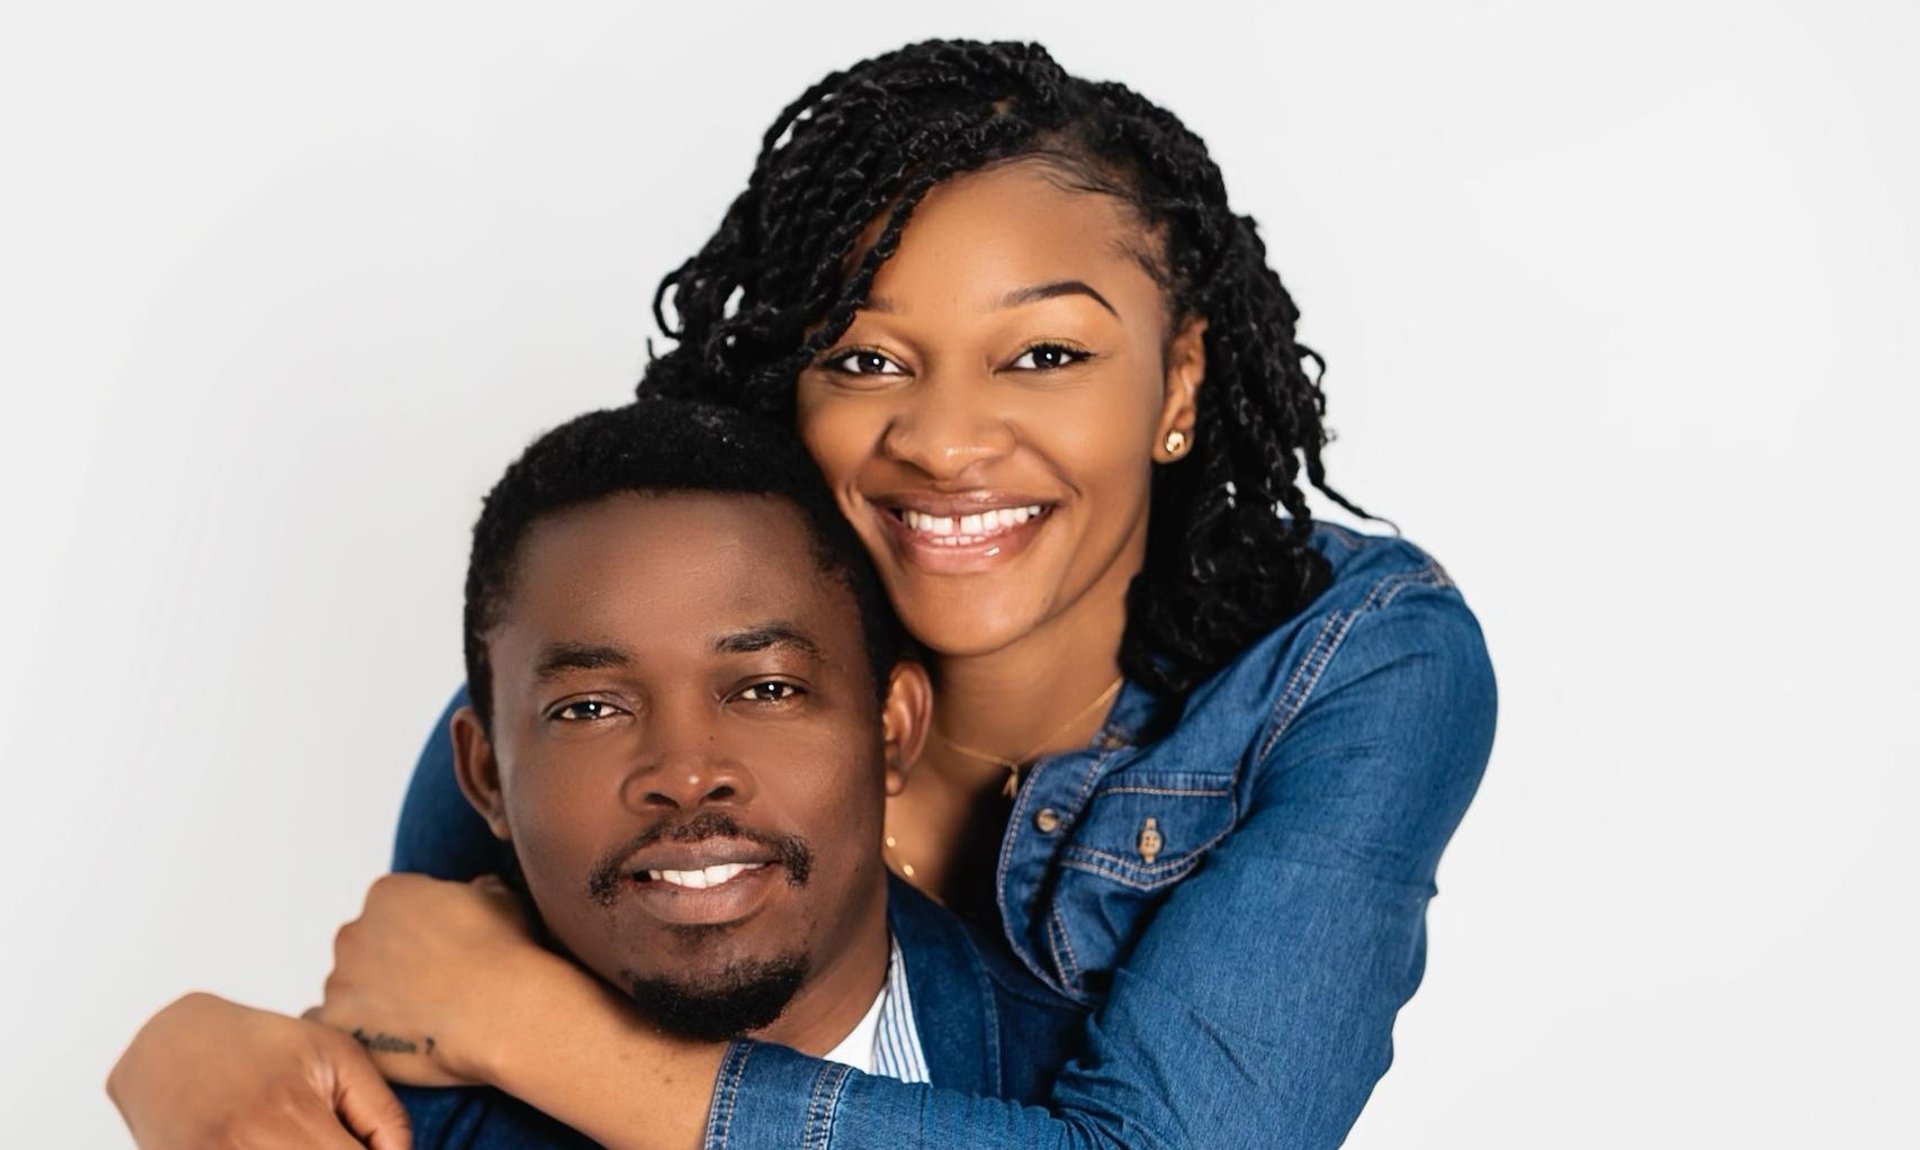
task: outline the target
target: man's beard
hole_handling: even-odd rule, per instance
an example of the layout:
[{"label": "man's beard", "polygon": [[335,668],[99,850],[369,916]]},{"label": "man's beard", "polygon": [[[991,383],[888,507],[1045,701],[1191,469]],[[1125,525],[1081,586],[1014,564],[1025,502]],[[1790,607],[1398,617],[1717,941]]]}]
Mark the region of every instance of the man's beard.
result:
[{"label": "man's beard", "polygon": [[[810,972],[808,956],[803,953],[735,960],[712,974],[679,979],[658,975],[642,976],[624,969],[619,980],[640,1013],[668,1033],[695,1040],[717,1042],[766,1027],[781,1015]],[[587,896],[611,910],[627,877],[621,872],[626,859],[659,841],[694,843],[719,836],[763,844],[775,855],[790,887],[805,887],[811,878],[812,850],[798,836],[766,834],[744,828],[723,811],[705,810],[682,822],[665,819],[605,854],[594,866],[587,883]],[[728,925],[686,925],[671,931],[689,951],[702,943],[720,943],[732,928]]]},{"label": "man's beard", "polygon": [[734,962],[709,979],[693,984],[660,977],[626,976],[628,993],[640,1012],[670,1034],[699,1041],[720,1042],[768,1026],[777,1019],[806,979],[808,964],[803,957],[787,956],[769,960],[756,959]]}]

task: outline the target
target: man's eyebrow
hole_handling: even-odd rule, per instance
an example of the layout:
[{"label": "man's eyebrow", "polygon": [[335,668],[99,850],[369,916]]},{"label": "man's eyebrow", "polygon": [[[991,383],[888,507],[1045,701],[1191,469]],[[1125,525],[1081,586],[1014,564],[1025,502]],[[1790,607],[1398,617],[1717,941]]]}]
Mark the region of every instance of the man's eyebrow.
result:
[{"label": "man's eyebrow", "polygon": [[545,647],[536,666],[536,680],[549,680],[571,670],[592,670],[629,666],[633,659],[624,649],[615,646],[577,643],[552,643]]},{"label": "man's eyebrow", "polygon": [[746,654],[781,647],[792,648],[818,662],[824,662],[824,656],[818,644],[792,624],[784,621],[775,621],[727,633],[716,638],[713,644],[714,652],[721,654]]},{"label": "man's eyebrow", "polygon": [[1119,313],[1104,296],[1087,283],[1077,280],[1062,280],[1028,286],[1010,291],[999,300],[999,308],[1003,310],[1064,296],[1077,295],[1091,299],[1117,318]]}]

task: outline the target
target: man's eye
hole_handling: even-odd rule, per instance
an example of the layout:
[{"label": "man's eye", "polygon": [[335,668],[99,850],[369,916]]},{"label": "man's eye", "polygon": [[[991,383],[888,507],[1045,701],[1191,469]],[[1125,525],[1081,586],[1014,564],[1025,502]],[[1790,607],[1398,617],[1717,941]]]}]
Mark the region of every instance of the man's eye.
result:
[{"label": "man's eye", "polygon": [[1030,347],[1010,363],[1011,368],[1023,370],[1055,370],[1073,365],[1090,358],[1090,353],[1066,345],[1054,343],[1041,343]]},{"label": "man's eye", "polygon": [[903,368],[885,355],[869,349],[857,349],[830,355],[820,361],[820,365],[828,370],[851,375],[906,375]]},{"label": "man's eye", "polygon": [[610,703],[598,700],[580,700],[562,705],[550,713],[550,717],[557,720],[571,722],[586,722],[609,718],[619,713],[619,709]]},{"label": "man's eye", "polygon": [[740,691],[736,697],[752,702],[763,703],[774,703],[785,702],[798,697],[805,693],[796,685],[782,681],[766,681],[753,684]]}]

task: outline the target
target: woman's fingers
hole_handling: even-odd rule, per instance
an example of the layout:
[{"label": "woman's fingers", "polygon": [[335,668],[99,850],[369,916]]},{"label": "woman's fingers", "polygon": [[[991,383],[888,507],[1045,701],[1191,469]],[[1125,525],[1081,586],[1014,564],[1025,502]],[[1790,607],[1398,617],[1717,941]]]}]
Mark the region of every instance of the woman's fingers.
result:
[{"label": "woman's fingers", "polygon": [[410,1150],[411,1136],[405,1112],[362,1050],[332,1031],[304,1021],[243,1007],[205,994],[191,994],[166,1007],[146,1024],[109,1075],[108,1090],[141,1150],[269,1150],[318,1147],[322,1150],[354,1150],[370,1145],[379,1150]]},{"label": "woman's fingers", "polygon": [[411,1150],[411,1128],[407,1112],[393,1091],[368,1059],[344,1057],[334,1063],[333,1108],[348,1129],[370,1150]]}]

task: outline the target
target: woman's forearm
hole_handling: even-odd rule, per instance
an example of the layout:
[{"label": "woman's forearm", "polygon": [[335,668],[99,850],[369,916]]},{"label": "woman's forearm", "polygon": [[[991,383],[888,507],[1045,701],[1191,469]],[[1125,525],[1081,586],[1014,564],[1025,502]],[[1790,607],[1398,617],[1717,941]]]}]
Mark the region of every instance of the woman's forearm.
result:
[{"label": "woman's forearm", "polygon": [[503,1040],[483,1056],[478,1075],[489,1084],[528,1103],[612,1150],[695,1150],[702,1145],[714,1084],[727,1047],[691,1042],[664,1035],[639,1018],[620,998],[590,976],[578,971],[579,978],[554,987],[534,1011],[503,1029]]}]

